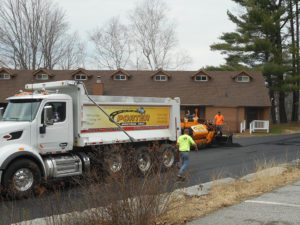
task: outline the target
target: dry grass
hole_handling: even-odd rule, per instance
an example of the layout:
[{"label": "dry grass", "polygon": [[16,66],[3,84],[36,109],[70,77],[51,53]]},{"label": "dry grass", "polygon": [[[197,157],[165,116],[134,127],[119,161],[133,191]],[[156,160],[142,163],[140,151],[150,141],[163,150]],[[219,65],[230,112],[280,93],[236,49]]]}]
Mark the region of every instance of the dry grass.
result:
[{"label": "dry grass", "polygon": [[[96,173],[90,172],[89,177],[83,181],[77,181],[82,188],[82,199],[72,206],[74,209],[72,213],[61,216],[50,216],[44,224],[69,225],[94,225],[98,224],[107,225],[145,225],[152,224],[153,218],[163,215],[170,201],[170,192],[176,188],[176,174],[171,171],[163,173],[148,174],[142,177],[138,177],[128,176],[129,170],[123,170],[119,175],[107,177],[103,182],[102,178]],[[54,209],[58,206],[60,201],[55,202],[50,202]],[[80,211],[79,208],[88,208],[88,210]],[[61,214],[54,210],[54,214]],[[80,207],[84,205],[86,207]]]},{"label": "dry grass", "polygon": [[[185,196],[171,203],[169,208],[164,216],[157,219],[156,224],[183,224],[194,219],[202,217],[222,208],[236,204],[251,198],[273,190],[280,187],[294,182],[300,180],[300,169],[294,168],[290,168],[281,174],[276,174],[260,173],[260,176],[255,176],[251,182],[244,180],[238,180],[230,184],[216,185],[211,189],[209,194],[198,197],[191,197]],[[259,171],[266,168],[265,166],[260,166]]]}]

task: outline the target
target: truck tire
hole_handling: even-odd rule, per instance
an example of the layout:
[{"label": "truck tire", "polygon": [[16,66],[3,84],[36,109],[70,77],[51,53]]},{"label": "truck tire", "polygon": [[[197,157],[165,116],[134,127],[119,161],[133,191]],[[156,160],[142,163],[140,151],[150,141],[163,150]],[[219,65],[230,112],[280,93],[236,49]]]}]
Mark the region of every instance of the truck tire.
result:
[{"label": "truck tire", "polygon": [[39,168],[36,163],[31,160],[27,159],[21,159],[12,163],[6,170],[4,174],[3,181],[3,185],[6,193],[9,197],[17,199],[26,198],[36,193],[39,189],[41,182],[41,173]]},{"label": "truck tire", "polygon": [[160,159],[161,166],[163,170],[169,169],[173,167],[175,164],[176,155],[175,151],[175,147],[169,144],[165,144],[160,148],[162,149]]},{"label": "truck tire", "polygon": [[116,149],[110,149],[104,156],[104,168],[108,175],[116,175],[120,174],[123,168],[124,160],[122,155],[120,151]]},{"label": "truck tire", "polygon": [[147,174],[151,171],[153,162],[153,160],[148,147],[144,146],[142,146],[137,149],[136,160],[137,165],[139,173],[142,175],[146,175]]}]

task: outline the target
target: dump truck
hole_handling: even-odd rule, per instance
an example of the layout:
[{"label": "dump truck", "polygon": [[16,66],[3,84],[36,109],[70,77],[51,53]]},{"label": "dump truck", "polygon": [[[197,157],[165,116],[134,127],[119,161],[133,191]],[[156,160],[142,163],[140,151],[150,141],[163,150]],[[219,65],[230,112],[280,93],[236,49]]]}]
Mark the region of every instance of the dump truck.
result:
[{"label": "dump truck", "polygon": [[29,84],[25,86],[26,92],[21,91],[14,96],[7,98],[8,104],[0,122],[0,179],[3,193],[7,193],[16,197],[26,197],[35,192],[36,188],[45,182],[75,176],[83,176],[95,167],[101,168],[109,174],[118,174],[129,160],[133,169],[142,174],[149,172],[155,163],[166,169],[171,168],[175,162],[175,145],[177,138],[180,134],[180,99],[143,97],[113,96],[103,96],[89,95],[85,86],[82,82],[74,81],[56,81],[43,83]]}]

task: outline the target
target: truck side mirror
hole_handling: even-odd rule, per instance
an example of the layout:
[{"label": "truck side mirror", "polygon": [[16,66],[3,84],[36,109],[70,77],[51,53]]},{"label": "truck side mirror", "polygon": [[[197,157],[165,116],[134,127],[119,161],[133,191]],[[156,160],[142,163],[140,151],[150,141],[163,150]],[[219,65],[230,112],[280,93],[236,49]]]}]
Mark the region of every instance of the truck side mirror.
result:
[{"label": "truck side mirror", "polygon": [[53,110],[52,106],[45,106],[43,110],[44,110],[44,120],[43,122],[44,126],[51,125],[53,125],[54,121],[53,120]]},{"label": "truck side mirror", "polygon": [[3,119],[4,109],[2,106],[0,109],[0,120],[2,120]]}]

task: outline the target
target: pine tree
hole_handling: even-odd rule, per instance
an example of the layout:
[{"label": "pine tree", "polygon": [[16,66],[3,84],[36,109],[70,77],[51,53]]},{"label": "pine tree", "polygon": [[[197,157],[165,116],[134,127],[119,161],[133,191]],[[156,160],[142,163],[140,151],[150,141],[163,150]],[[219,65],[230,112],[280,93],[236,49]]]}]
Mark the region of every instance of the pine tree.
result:
[{"label": "pine tree", "polygon": [[[294,121],[298,121],[299,105],[299,80],[300,76],[299,59],[299,10],[298,6],[299,4],[299,0],[288,0],[289,8],[290,27],[291,43],[291,50],[292,58],[291,62],[292,66],[292,77],[291,81],[293,89],[292,112],[291,120]],[[296,24],[296,31],[294,28]]]},{"label": "pine tree", "polygon": [[288,47],[285,43],[288,37],[285,32],[286,25],[290,18],[289,16],[287,0],[232,0],[242,7],[243,13],[237,16],[228,11],[227,13],[231,21],[236,24],[237,28],[235,32],[225,33],[219,38],[224,42],[211,45],[211,49],[221,51],[221,53],[227,55],[226,61],[226,65],[237,66],[245,65],[251,68],[258,68],[262,71],[269,86],[269,92],[272,104],[271,111],[272,120],[276,123],[275,108],[275,94],[278,93],[279,105],[279,110],[280,122],[287,122],[287,117],[285,109],[285,94],[288,87],[292,87],[287,84],[285,77],[291,70],[287,59],[289,58]]}]

